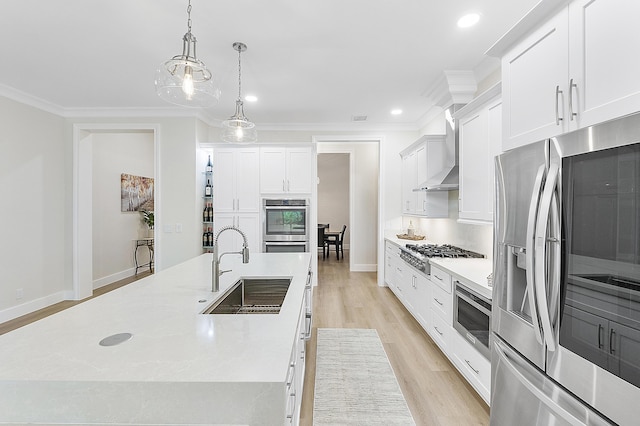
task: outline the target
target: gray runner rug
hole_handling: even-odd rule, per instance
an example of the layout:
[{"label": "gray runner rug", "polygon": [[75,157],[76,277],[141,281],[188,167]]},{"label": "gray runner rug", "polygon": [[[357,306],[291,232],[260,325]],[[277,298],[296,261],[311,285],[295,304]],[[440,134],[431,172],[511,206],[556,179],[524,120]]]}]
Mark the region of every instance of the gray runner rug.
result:
[{"label": "gray runner rug", "polygon": [[416,425],[412,417],[378,335],[376,329],[339,329],[319,328],[317,336],[317,350],[313,422],[314,426],[337,425]]}]

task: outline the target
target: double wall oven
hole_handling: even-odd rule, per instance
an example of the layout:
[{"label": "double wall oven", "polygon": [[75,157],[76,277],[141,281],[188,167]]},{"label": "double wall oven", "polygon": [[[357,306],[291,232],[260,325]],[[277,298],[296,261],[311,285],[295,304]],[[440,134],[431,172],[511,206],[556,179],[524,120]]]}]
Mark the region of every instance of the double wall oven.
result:
[{"label": "double wall oven", "polygon": [[263,252],[308,252],[310,239],[310,222],[309,201],[306,199],[263,199],[263,233],[262,237],[263,245]]},{"label": "double wall oven", "polygon": [[519,424],[526,417],[532,424],[616,424],[625,425],[638,424],[640,417],[640,259],[640,114],[635,114],[505,152],[495,160],[497,182],[494,268],[491,425]]}]

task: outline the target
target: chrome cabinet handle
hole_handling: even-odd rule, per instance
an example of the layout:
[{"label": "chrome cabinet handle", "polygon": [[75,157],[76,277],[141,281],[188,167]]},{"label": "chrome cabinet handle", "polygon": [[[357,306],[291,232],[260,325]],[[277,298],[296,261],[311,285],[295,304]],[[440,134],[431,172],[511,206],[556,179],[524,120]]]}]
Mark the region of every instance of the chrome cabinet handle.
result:
[{"label": "chrome cabinet handle", "polygon": [[465,361],[470,368],[477,374],[479,373],[479,370],[476,370],[470,363],[466,358]]},{"label": "chrome cabinet handle", "polygon": [[436,298],[433,299],[441,306],[443,306],[443,303],[441,302]]},{"label": "chrome cabinet handle", "polygon": [[573,79],[574,78],[570,79],[569,88],[569,109],[570,121],[573,121],[575,116],[577,116],[577,112],[573,112],[573,88],[575,87],[577,93],[577,84],[575,84]]},{"label": "chrome cabinet handle", "polygon": [[432,274],[434,277],[440,281],[443,281],[443,279],[438,276],[434,274]]},{"label": "chrome cabinet handle", "polygon": [[444,334],[436,327],[438,326],[435,326],[433,327],[436,332],[441,336]]},{"label": "chrome cabinet handle", "polygon": [[560,90],[559,85],[556,86],[555,101],[555,109],[556,121],[556,125],[559,125],[563,118],[559,116],[559,95],[563,93],[564,92]]},{"label": "chrome cabinet handle", "polygon": [[285,186],[285,181],[283,178],[282,183],[282,189],[284,193],[286,191]]}]

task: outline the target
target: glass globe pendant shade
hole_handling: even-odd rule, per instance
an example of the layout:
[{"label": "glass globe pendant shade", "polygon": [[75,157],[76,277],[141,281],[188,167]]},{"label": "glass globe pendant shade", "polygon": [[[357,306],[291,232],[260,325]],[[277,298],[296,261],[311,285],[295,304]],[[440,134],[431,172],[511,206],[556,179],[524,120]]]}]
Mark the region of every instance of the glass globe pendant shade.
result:
[{"label": "glass globe pendant shade", "polygon": [[243,102],[239,98],[236,102],[236,111],[234,115],[222,123],[221,139],[226,142],[242,144],[247,143],[252,143],[257,141],[257,131],[254,123],[248,120],[243,111]]},{"label": "glass globe pendant shade", "polygon": [[157,95],[166,101],[177,105],[189,107],[209,107],[216,103],[220,96],[220,91],[214,84],[211,73],[206,67],[204,63],[196,58],[196,38],[189,32],[183,36],[183,52],[160,65],[156,71],[155,83]]}]

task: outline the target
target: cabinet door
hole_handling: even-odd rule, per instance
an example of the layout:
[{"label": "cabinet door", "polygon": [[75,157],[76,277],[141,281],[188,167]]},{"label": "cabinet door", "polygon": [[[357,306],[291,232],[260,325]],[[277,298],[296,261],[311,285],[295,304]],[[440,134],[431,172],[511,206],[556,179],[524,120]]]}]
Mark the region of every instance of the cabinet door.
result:
[{"label": "cabinet door", "polygon": [[260,212],[260,185],[259,162],[259,150],[256,148],[243,148],[237,150],[236,155],[235,171],[236,185],[236,208],[238,212]]},{"label": "cabinet door", "polygon": [[429,280],[422,275],[416,274],[414,282],[414,290],[413,295],[414,299],[413,306],[415,311],[414,315],[418,321],[427,332],[430,316],[431,299],[430,296],[430,288],[431,284]]},{"label": "cabinet door", "polygon": [[485,108],[470,116],[460,121],[460,156],[459,160],[460,164],[459,215],[459,219],[484,220],[488,209],[488,195],[487,191],[488,167],[487,161],[482,160],[487,157],[488,149],[488,112]]},{"label": "cabinet door", "polygon": [[[568,119],[564,108],[566,96],[568,96],[568,11],[565,7],[561,12],[509,51],[502,59],[502,79],[504,112],[503,133],[503,149],[504,151],[565,132],[565,123]],[[557,89],[563,92],[556,94]],[[556,105],[558,110],[556,115]]]},{"label": "cabinet door", "polygon": [[416,153],[412,152],[402,158],[402,212],[408,214],[412,214],[416,213],[416,203],[417,199],[416,195],[417,193],[413,191],[417,184],[417,162]]},{"label": "cabinet door", "polygon": [[494,157],[499,154],[502,140],[501,135],[502,109],[500,100],[494,100],[485,107],[470,115],[460,120],[460,167],[459,218],[463,220],[489,222],[493,222],[494,176]]},{"label": "cabinet door", "polygon": [[[257,253],[261,252],[260,229],[259,214],[254,213],[252,214],[238,214],[236,221],[236,226],[246,234],[250,253]],[[236,244],[236,250],[240,250],[242,247],[242,238],[236,233],[237,237]]]},{"label": "cabinet door", "polygon": [[609,327],[609,345],[611,343],[609,359],[609,370],[620,377],[636,386],[640,386],[640,331],[610,320]]},{"label": "cabinet door", "polygon": [[608,355],[607,348],[609,344],[608,339],[608,321],[604,318],[570,306],[566,304],[562,320],[563,325],[560,329],[560,343],[566,348],[601,367],[607,370],[608,362]]},{"label": "cabinet door", "polygon": [[488,403],[490,402],[491,372],[491,362],[486,358],[474,347],[467,342],[455,329],[452,334],[452,354],[452,358],[458,369],[484,400]]},{"label": "cabinet door", "polygon": [[235,207],[235,190],[236,186],[235,177],[235,154],[233,149],[214,149],[213,156],[213,207],[216,212],[233,212]]},{"label": "cabinet door", "polygon": [[289,148],[286,152],[286,186],[287,192],[296,193],[312,193],[312,155],[311,148],[305,147],[300,148]]},{"label": "cabinet door", "polygon": [[286,186],[286,178],[285,173],[286,162],[285,149],[280,147],[262,147],[260,150],[260,191],[263,193],[281,193],[285,192]]},{"label": "cabinet door", "polygon": [[640,14],[640,2],[636,0],[576,0],[569,5],[571,35],[570,56],[570,77],[577,86],[573,88],[572,106],[577,115],[573,121],[577,126],[584,127],[640,110],[640,63],[635,52],[640,51],[640,33],[637,28],[637,18]]}]

